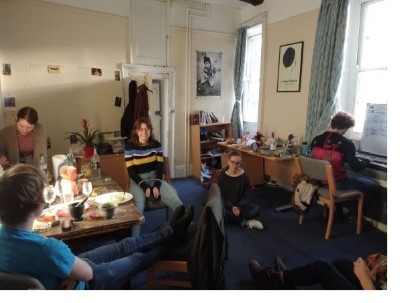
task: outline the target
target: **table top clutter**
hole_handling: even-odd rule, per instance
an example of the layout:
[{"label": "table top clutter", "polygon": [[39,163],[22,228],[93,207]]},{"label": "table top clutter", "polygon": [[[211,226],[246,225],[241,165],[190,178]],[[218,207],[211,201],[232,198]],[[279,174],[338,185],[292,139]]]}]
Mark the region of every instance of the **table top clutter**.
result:
[{"label": "table top clutter", "polygon": [[[116,182],[107,177],[97,180],[91,180],[93,187],[93,191],[89,199],[85,203],[85,211],[83,215],[83,220],[74,222],[72,231],[61,231],[60,224],[55,224],[40,233],[47,237],[53,237],[62,240],[71,240],[84,238],[86,237],[112,233],[124,230],[129,230],[134,225],[140,225],[144,223],[144,217],[137,208],[131,201],[132,197],[131,193],[126,193],[120,188]],[[107,202],[117,202],[119,207],[118,212],[112,219],[105,219],[100,216],[98,210],[99,202],[107,200],[101,198],[106,195],[106,199],[115,200]],[[59,219],[67,218],[71,219],[67,208],[61,206],[59,198],[51,206],[57,210],[57,215]],[[78,202],[83,200],[86,196],[76,196],[74,202]],[[37,218],[40,222],[41,217]],[[45,210],[44,213],[49,211]]]}]

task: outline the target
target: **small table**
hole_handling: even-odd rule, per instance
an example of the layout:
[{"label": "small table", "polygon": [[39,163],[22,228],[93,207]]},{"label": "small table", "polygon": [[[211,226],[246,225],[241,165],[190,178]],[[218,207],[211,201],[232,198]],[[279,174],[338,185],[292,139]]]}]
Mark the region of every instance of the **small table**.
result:
[{"label": "small table", "polygon": [[[134,204],[130,201],[129,201],[119,205],[118,214],[113,219],[105,220],[107,219],[91,220],[89,217],[90,213],[95,210],[97,206],[95,204],[85,211],[82,221],[74,222],[74,226],[73,230],[66,232],[62,232],[59,225],[53,227],[48,231],[41,234],[47,237],[53,237],[62,240],[71,246],[85,244],[113,239],[120,240],[131,235],[131,228],[135,225],[140,225],[144,223],[145,219]],[[114,180],[105,181],[105,178],[97,180],[91,180],[93,187],[105,187],[109,190],[123,191]]]}]

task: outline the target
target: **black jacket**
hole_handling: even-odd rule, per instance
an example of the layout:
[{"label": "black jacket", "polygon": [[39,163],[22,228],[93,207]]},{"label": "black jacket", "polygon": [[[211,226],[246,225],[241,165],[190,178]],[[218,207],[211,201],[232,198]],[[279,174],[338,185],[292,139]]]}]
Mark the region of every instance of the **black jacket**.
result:
[{"label": "black jacket", "polygon": [[135,102],[137,91],[137,85],[136,81],[132,80],[129,84],[129,102],[124,111],[123,116],[122,116],[120,125],[121,131],[121,137],[128,137],[127,141],[129,140],[131,136],[131,132],[135,121],[134,120],[134,114]]},{"label": "black jacket", "polygon": [[208,197],[208,201],[204,207],[198,222],[197,231],[190,244],[188,258],[188,270],[191,283],[193,289],[210,290],[219,290],[226,289],[225,270],[225,262],[228,258],[228,246],[227,237],[225,229],[225,224],[224,209],[219,188],[217,184],[213,184],[210,189]]}]

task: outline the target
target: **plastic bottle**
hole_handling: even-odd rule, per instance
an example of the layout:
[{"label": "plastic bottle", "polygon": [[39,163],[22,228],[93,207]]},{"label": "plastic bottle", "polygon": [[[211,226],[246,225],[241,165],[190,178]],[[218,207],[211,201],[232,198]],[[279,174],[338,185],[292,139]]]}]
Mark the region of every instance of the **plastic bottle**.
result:
[{"label": "plastic bottle", "polygon": [[101,178],[100,161],[100,157],[97,152],[97,150],[95,147],[93,156],[91,157],[92,173],[92,179],[99,179]]},{"label": "plastic bottle", "polygon": [[306,156],[308,153],[308,151],[307,142],[303,141],[305,142],[302,142],[301,149],[301,155],[302,155]]}]

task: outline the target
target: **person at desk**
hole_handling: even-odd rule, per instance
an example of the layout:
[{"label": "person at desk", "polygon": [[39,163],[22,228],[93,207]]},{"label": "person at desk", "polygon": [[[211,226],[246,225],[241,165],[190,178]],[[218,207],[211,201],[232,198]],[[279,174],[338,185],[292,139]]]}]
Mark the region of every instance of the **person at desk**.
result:
[{"label": "person at desk", "polygon": [[[369,165],[369,160],[365,159],[360,160],[356,156],[356,149],[353,143],[344,136],[348,129],[355,126],[355,120],[349,113],[342,111],[337,111],[331,118],[329,131],[315,137],[311,142],[311,157],[329,161],[333,167],[337,190],[360,190],[364,195],[364,205],[369,205],[377,197],[379,186],[377,183],[369,179],[348,174],[343,166],[346,162],[355,171],[360,171],[365,169]],[[345,219],[346,215],[344,214],[342,205],[340,203],[336,205],[335,215],[339,219]],[[353,204],[350,209],[354,208]]]},{"label": "person at desk", "polygon": [[229,153],[227,162],[228,166],[221,170],[218,176],[218,185],[220,189],[222,198],[224,204],[226,217],[228,222],[250,228],[263,229],[262,223],[254,218],[258,217],[259,213],[259,209],[258,205],[250,203],[250,183],[249,178],[245,171],[240,166],[243,157],[239,151],[234,150]]},{"label": "person at desk", "polygon": [[5,171],[0,180],[0,271],[13,274],[23,274],[31,276],[37,279],[48,289],[120,289],[129,282],[133,275],[148,268],[162,257],[165,250],[173,245],[187,241],[187,231],[194,215],[194,209],[192,204],[186,208],[182,205],[176,209],[169,224],[158,231],[135,238],[129,237],[119,242],[102,246],[75,256],[67,245],[61,241],[54,238],[47,238],[37,233],[32,231],[34,220],[41,215],[46,204],[43,196],[44,178],[39,169],[30,165],[18,164]]},{"label": "person at desk", "polygon": [[38,167],[40,160],[40,155],[44,155],[44,159],[47,159],[47,134],[43,125],[38,122],[38,113],[33,107],[23,107],[18,111],[15,125],[4,127],[0,132],[0,165],[5,166],[9,164],[13,165],[19,163],[31,164]]},{"label": "person at desk", "polygon": [[[130,191],[133,196],[133,200],[135,205],[141,213],[143,213],[147,199],[160,199],[173,211],[179,206],[183,204],[174,190],[168,183],[163,180],[164,169],[163,158],[163,152],[161,143],[154,138],[152,125],[150,119],[141,116],[134,124],[130,140],[125,148],[125,161],[130,179]],[[139,225],[132,228],[132,236],[138,236],[140,231]]]}]

